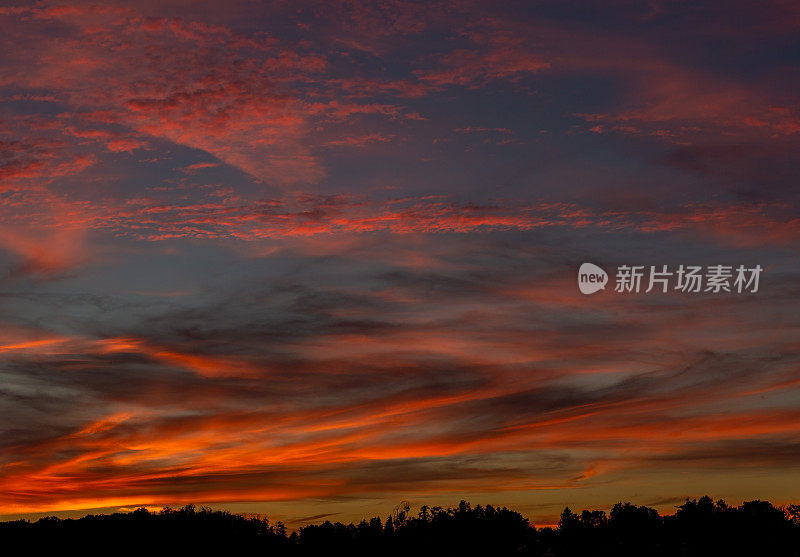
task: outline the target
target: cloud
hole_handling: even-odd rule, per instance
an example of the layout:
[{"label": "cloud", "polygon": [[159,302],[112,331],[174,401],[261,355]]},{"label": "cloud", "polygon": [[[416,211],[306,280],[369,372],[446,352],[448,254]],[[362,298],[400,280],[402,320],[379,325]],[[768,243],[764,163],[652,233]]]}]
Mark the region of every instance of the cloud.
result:
[{"label": "cloud", "polygon": [[[173,19],[140,17],[130,10],[97,12],[90,16],[79,9],[63,11],[33,11],[33,19],[18,18],[6,46],[18,54],[15,64],[7,64],[0,79],[31,90],[56,86],[72,110],[91,126],[122,125],[140,135],[157,137],[202,150],[265,181],[278,184],[313,183],[325,174],[304,140],[308,120],[303,101],[280,91],[275,82],[323,69],[325,61],[315,56],[283,51],[271,38],[256,39],[238,35],[223,27]],[[26,48],[15,40],[21,36],[43,36],[48,25],[62,23],[69,32],[59,37],[41,41],[36,48]],[[142,145],[133,139],[110,139],[107,146],[114,151],[129,151]],[[265,58],[255,58],[244,53],[252,48]],[[169,58],[160,53],[170,51]]]},{"label": "cloud", "polygon": [[[725,203],[691,204],[663,210],[608,210],[542,201],[537,203],[502,201],[480,205],[419,197],[383,201],[345,197],[300,196],[283,200],[248,201],[214,191],[206,199],[191,203],[145,198],[130,200],[123,205],[57,200],[68,219],[54,227],[54,232],[68,234],[70,223],[139,240],[155,241],[179,238],[232,239],[242,241],[382,232],[395,234],[468,233],[479,231],[513,230],[526,231],[547,228],[585,229],[592,228],[609,233],[629,231],[648,233],[668,232],[700,234],[722,243],[734,245],[779,245],[789,243],[796,234],[798,223],[782,203]],[[24,225],[45,217],[49,213],[40,214],[37,196],[20,195],[9,209],[27,209],[16,218]]]},{"label": "cloud", "polygon": [[[758,326],[731,346],[718,319],[734,329],[749,309],[732,299],[704,311],[647,303],[579,311],[554,301],[544,313],[512,294],[520,274],[530,272],[518,257],[492,272],[466,264],[439,270],[370,268],[373,262],[340,261],[326,265],[328,279],[316,284],[314,274],[267,283],[254,290],[231,284],[227,292],[157,308],[117,298],[101,302],[104,309],[76,324],[82,334],[67,337],[23,329],[5,343],[4,388],[9,416],[32,418],[3,436],[6,471],[2,476],[4,513],[100,505],[169,504],[192,501],[268,501],[477,490],[540,490],[573,489],[626,470],[715,466],[715,459],[700,460],[695,447],[753,442],[775,443],[796,433],[796,410],[780,400],[794,387],[787,380],[798,362],[789,316],[784,337],[771,336],[768,345],[748,346],[763,334]],[[25,314],[35,316],[52,303],[71,316],[87,301],[40,296],[27,301]],[[741,451],[730,466],[783,465],[782,452],[747,455]],[[724,337],[716,343],[696,343],[703,333]],[[120,322],[119,313],[137,316]],[[553,268],[535,271],[549,277]]]}]

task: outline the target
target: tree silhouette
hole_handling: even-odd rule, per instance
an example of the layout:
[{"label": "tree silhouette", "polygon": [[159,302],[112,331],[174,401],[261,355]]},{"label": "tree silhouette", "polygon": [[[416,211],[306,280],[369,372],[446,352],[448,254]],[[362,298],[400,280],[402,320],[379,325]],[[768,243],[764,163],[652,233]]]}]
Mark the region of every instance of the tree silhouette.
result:
[{"label": "tree silhouette", "polygon": [[579,514],[565,507],[557,529],[535,529],[523,515],[503,507],[475,505],[462,501],[455,507],[430,507],[424,504],[415,515],[407,503],[399,505],[383,522],[380,517],[361,520],[357,525],[332,522],[306,526],[289,534],[283,524],[190,505],[177,509],[166,508],[156,513],[141,507],[131,512],[86,516],[78,520],[49,517],[33,522],[23,520],[0,523],[0,541],[5,549],[22,547],[26,553],[41,554],[60,552],[67,547],[80,549],[82,553],[208,553],[283,556],[313,556],[337,554],[356,556],[469,556],[474,555],[556,557],[561,556],[704,556],[731,555],[800,557],[800,504],[779,508],[766,501],[748,501],[737,507],[706,497],[685,500],[672,515],[660,516],[654,509],[626,502],[615,504],[608,514],[602,510],[582,510]]}]

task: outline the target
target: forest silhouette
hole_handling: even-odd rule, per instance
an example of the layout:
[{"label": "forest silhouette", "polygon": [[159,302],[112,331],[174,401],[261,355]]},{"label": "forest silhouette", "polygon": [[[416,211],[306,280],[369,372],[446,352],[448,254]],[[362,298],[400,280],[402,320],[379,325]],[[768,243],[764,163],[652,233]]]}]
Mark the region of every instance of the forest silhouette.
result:
[{"label": "forest silhouette", "polygon": [[737,507],[706,497],[686,500],[672,515],[660,516],[654,509],[625,502],[614,505],[608,514],[603,510],[563,511],[557,527],[537,528],[518,512],[489,505],[475,507],[464,501],[452,508],[422,506],[415,514],[404,503],[384,519],[376,517],[349,524],[327,522],[305,526],[291,534],[282,523],[189,505],[179,509],[166,508],[156,513],[143,508],[131,512],[88,516],[78,519],[43,518],[36,521],[19,520],[0,523],[0,543],[4,549],[23,548],[33,555],[74,550],[81,554],[147,554],[188,553],[231,555],[300,556],[322,555],[501,556],[713,556],[717,555],[800,556],[800,505],[777,507],[766,501],[748,501]]}]

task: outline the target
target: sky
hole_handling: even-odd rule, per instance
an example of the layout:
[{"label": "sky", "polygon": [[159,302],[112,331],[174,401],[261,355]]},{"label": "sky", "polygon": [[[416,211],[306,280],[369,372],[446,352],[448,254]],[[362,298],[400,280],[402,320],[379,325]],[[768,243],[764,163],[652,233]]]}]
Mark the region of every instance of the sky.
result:
[{"label": "sky", "polygon": [[[289,527],[389,513],[399,503],[452,505],[461,500],[510,506],[540,524],[553,524],[564,507],[600,509],[626,500],[670,512],[688,496],[787,503],[800,500],[800,180],[800,4],[791,0],[511,1],[144,1],[2,3],[0,13],[0,518],[61,516],[192,503],[283,519]],[[681,265],[762,267],[758,291],[615,291],[615,272],[622,265],[676,269]],[[578,291],[577,270],[586,261],[609,274],[607,288],[589,296]]]}]

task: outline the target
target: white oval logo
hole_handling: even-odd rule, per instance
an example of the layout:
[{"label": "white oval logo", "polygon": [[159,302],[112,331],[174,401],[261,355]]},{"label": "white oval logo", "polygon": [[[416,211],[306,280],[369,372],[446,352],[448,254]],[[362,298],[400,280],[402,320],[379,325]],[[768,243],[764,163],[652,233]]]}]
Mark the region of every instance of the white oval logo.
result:
[{"label": "white oval logo", "polygon": [[578,274],[578,284],[580,291],[584,294],[588,295],[604,289],[608,279],[607,273],[601,268],[591,263],[583,263],[580,267]]}]

